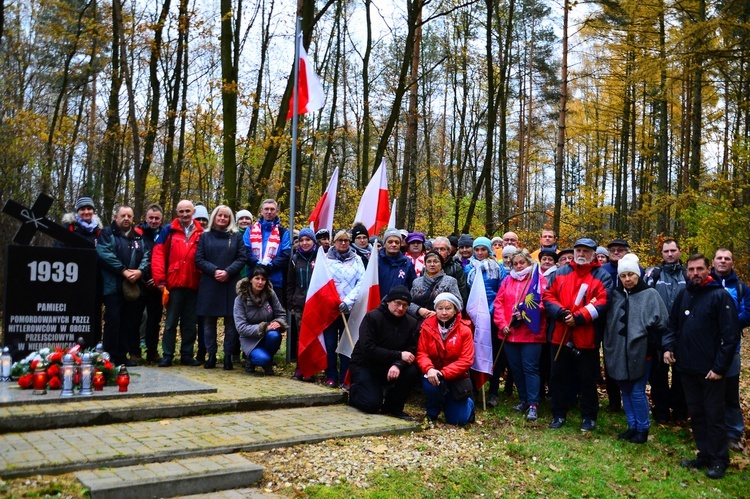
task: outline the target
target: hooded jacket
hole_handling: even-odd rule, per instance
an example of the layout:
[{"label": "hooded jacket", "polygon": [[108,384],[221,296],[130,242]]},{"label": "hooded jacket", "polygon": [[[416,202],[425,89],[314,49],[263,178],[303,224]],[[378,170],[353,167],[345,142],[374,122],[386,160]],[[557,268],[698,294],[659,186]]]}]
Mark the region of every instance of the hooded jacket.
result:
[{"label": "hooded jacket", "polygon": [[203,227],[198,223],[194,223],[194,229],[187,238],[179,219],[175,218],[170,224],[162,229],[155,241],[151,266],[153,278],[157,286],[166,285],[167,289],[185,288],[197,291],[200,281],[201,273],[195,264],[195,256],[200,238],[203,233]]},{"label": "hooded jacket", "polygon": [[416,320],[407,314],[397,317],[391,313],[386,302],[382,302],[378,307],[365,315],[359,330],[359,339],[353,350],[349,367],[353,372],[362,367],[367,367],[375,369],[388,369],[392,366],[396,366],[403,370],[407,364],[401,359],[401,352],[406,351],[416,354],[419,331]]},{"label": "hooded jacket", "polygon": [[317,246],[313,246],[312,250],[306,253],[299,250],[292,256],[288,270],[287,277],[285,284],[287,301],[287,305],[292,311],[301,312],[304,308],[307,292],[315,265],[315,261],[317,253]]},{"label": "hooded jacket", "polygon": [[740,335],[738,316],[733,299],[710,275],[703,284],[698,286],[690,284],[680,292],[671,311],[668,328],[662,342],[663,350],[674,353],[676,369],[681,372],[703,375],[707,374],[709,370],[721,375],[725,374],[734,356]]},{"label": "hooded jacket", "polygon": [[[513,272],[503,280],[498,290],[494,305],[493,319],[500,332],[512,323],[514,308],[520,303],[529,292],[528,288],[532,275],[533,269],[521,280],[514,276]],[[505,340],[515,343],[546,343],[546,317],[544,313],[544,304],[540,303],[541,312],[540,327],[540,333],[534,333],[524,321],[517,327],[510,327],[510,331]],[[539,289],[544,290],[547,285],[546,279],[540,274],[539,279]]]},{"label": "hooded jacket", "polygon": [[285,276],[291,255],[291,250],[292,246],[288,229],[284,227],[280,224],[280,218],[276,216],[275,220],[267,221],[262,218],[245,230],[242,239],[247,251],[247,266],[250,272],[259,264],[258,259],[253,255],[251,245],[250,237],[252,233],[252,227],[258,225],[261,230],[263,248],[265,249],[266,243],[274,227],[278,225],[280,242],[276,256],[271,261],[267,268],[270,280],[276,289],[282,290],[283,280]]},{"label": "hooded jacket", "polygon": [[99,236],[96,249],[102,269],[103,287],[103,294],[107,296],[121,293],[123,279],[122,272],[127,269],[137,269],[143,272],[150,267],[148,252],[144,245],[140,231],[134,226],[126,236],[114,222],[110,226],[102,230]]},{"label": "hooded jacket", "polygon": [[442,339],[439,329],[437,316],[428,317],[422,324],[417,349],[417,362],[424,375],[432,368],[441,371],[445,380],[452,381],[469,377],[468,371],[474,360],[474,345],[472,332],[470,326],[470,321],[463,321],[460,311],[456,316],[452,327],[448,333],[445,340]]},{"label": "hooded jacket", "polygon": [[287,326],[285,320],[286,314],[269,280],[259,295],[254,295],[249,286],[242,286],[242,282],[250,280],[245,278],[236,283],[237,296],[234,303],[234,313],[235,325],[239,335],[242,351],[248,356],[256,347],[265,336],[268,324],[275,320],[281,325],[280,332],[286,331]]},{"label": "hooded jacket", "polygon": [[[585,264],[579,264],[574,261],[558,269],[550,279],[548,286],[543,295],[543,303],[548,316],[554,322],[551,343],[557,345],[561,344],[565,335],[565,341],[572,341],[577,349],[592,349],[596,348],[597,329],[603,329],[603,318],[609,304],[609,294],[612,287],[612,282],[610,276],[601,266],[595,257],[592,262]],[[567,337],[565,333],[568,328],[563,319],[570,311],[575,319],[575,326],[569,328]],[[580,304],[576,306],[575,301],[583,283],[589,286]]]}]

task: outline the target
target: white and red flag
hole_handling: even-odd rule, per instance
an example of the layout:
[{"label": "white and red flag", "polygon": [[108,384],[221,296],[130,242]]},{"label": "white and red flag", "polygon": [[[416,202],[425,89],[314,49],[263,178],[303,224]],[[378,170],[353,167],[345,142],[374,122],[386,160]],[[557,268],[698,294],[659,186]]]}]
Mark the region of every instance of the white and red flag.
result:
[{"label": "white and red flag", "polygon": [[397,202],[397,198],[394,198],[392,205],[391,211],[388,224],[387,227],[389,229],[396,228],[396,220]]},{"label": "white and red flag", "polygon": [[359,294],[356,301],[352,307],[349,318],[348,323],[351,334],[351,343],[348,335],[342,335],[337,348],[336,352],[351,358],[352,351],[358,340],[360,326],[366,313],[378,307],[381,301],[379,288],[378,259],[378,252],[373,250],[365,272],[362,278]]},{"label": "white and red flag", "polygon": [[327,187],[314,209],[308,220],[311,224],[311,228],[316,232],[322,228],[328,229],[330,235],[332,232],[338,182],[338,167],[336,167],[331,177]]},{"label": "white and red flag", "polygon": [[[299,62],[297,88],[298,90],[298,101],[297,114],[300,115],[316,111],[322,108],[325,103],[325,95],[322,84],[318,76],[315,72],[312,62],[310,61],[302,43],[302,38],[300,35],[299,40]],[[290,98],[289,109],[287,115],[287,119],[291,119],[293,115],[293,103],[294,95]]]},{"label": "white and red flag", "polygon": [[467,302],[466,309],[467,314],[475,326],[474,339],[475,356],[470,373],[476,389],[480,389],[492,375],[493,369],[493,359],[491,329],[492,318],[490,316],[484,280],[480,274],[474,280]]},{"label": "white and red flag", "polygon": [[341,302],[330,271],[326,261],[327,257],[321,245],[318,250],[315,262],[315,270],[312,275],[306,297],[305,305],[300,324],[298,355],[298,366],[305,378],[313,376],[327,367],[327,353],[324,340],[323,331],[338,318],[340,314],[339,307]]},{"label": "white and red flag", "polygon": [[388,188],[386,164],[384,158],[379,167],[368,184],[363,194],[354,220],[363,224],[367,228],[369,235],[378,235],[381,229],[387,225],[390,217]]}]

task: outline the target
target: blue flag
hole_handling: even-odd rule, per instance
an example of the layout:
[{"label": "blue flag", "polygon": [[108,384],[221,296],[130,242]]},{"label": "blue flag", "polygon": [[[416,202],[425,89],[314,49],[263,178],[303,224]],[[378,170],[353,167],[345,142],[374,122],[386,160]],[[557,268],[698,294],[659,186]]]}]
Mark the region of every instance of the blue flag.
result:
[{"label": "blue flag", "polygon": [[539,334],[541,325],[541,311],[540,307],[541,299],[540,278],[540,270],[539,265],[535,264],[526,293],[522,298],[522,302],[517,305],[517,309],[520,313],[522,319],[534,334]]}]

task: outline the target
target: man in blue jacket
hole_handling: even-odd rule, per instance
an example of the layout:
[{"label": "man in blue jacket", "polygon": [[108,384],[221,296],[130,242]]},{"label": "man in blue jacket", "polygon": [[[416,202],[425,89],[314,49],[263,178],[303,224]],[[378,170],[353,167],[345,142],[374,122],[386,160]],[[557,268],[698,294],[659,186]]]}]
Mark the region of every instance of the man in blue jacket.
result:
[{"label": "man in blue jacket", "polygon": [[386,232],[384,236],[384,244],[379,254],[378,266],[379,286],[381,299],[385,297],[390,291],[394,287],[398,285],[404,285],[410,290],[412,283],[416,278],[416,274],[413,265],[404,255],[401,251],[401,234],[399,230],[390,228]]},{"label": "man in blue jacket", "polygon": [[[738,278],[733,268],[733,254],[729,249],[720,248],[716,251],[713,261],[711,276],[724,287],[733,299],[737,308],[740,331],[750,325],[750,288]],[[726,423],[729,449],[742,453],[743,447],[741,440],[745,430],[743,414],[740,405],[739,389],[740,367],[740,347],[739,342],[726,376],[726,389],[725,393],[726,411]]]},{"label": "man in blue jacket", "polygon": [[736,308],[730,295],[710,276],[708,259],[702,253],[689,257],[687,264],[688,285],[676,298],[670,316],[668,331],[663,338],[664,362],[674,366],[681,373],[686,402],[691,416],[691,425],[695,442],[699,452],[695,459],[683,460],[680,466],[696,469],[706,469],[706,477],[714,479],[723,478],[729,463],[727,436],[725,421],[725,394],[726,376],[739,341],[739,325]]},{"label": "man in blue jacket", "polygon": [[273,286],[278,291],[280,300],[286,301],[283,291],[283,282],[292,252],[291,239],[287,228],[281,226],[278,214],[278,206],[276,201],[272,199],[265,199],[261,206],[259,220],[245,231],[243,241],[247,249],[248,257],[247,265],[250,272],[258,265],[264,266],[269,274],[269,279]]}]

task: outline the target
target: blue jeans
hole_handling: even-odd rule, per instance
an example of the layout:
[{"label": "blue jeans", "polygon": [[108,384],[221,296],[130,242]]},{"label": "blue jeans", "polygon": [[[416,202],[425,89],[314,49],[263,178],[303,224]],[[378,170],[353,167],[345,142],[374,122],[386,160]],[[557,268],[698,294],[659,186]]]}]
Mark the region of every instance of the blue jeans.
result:
[{"label": "blue jeans", "polygon": [[[348,368],[350,358],[343,355],[338,355],[336,351],[341,333],[346,334],[343,319],[339,316],[329,327],[324,330],[324,339],[327,355],[328,366],[325,371],[326,379],[336,382],[343,382]],[[339,372],[337,360],[340,360],[340,370]]]},{"label": "blue jeans", "polygon": [[621,391],[623,407],[629,428],[639,431],[647,431],[650,427],[649,411],[650,407],[648,399],[645,393],[646,382],[648,381],[650,371],[653,360],[648,360],[646,363],[646,369],[644,375],[636,381],[616,381]]},{"label": "blue jeans", "polygon": [[442,410],[444,410],[446,422],[454,425],[463,426],[468,423],[474,408],[474,400],[470,397],[461,401],[456,401],[449,393],[443,396],[443,388],[440,386],[434,386],[425,378],[423,378],[423,389],[426,399],[426,412],[429,417],[436,418]]},{"label": "blue jeans", "polygon": [[510,368],[513,374],[513,378],[518,390],[520,401],[530,405],[538,406],[538,402],[540,383],[539,367],[542,348],[542,344],[538,343],[518,343],[505,341],[505,350]]},{"label": "blue jeans", "polygon": [[249,354],[249,360],[253,365],[265,367],[270,365],[276,352],[279,350],[283,336],[276,330],[268,330],[265,336]]}]

